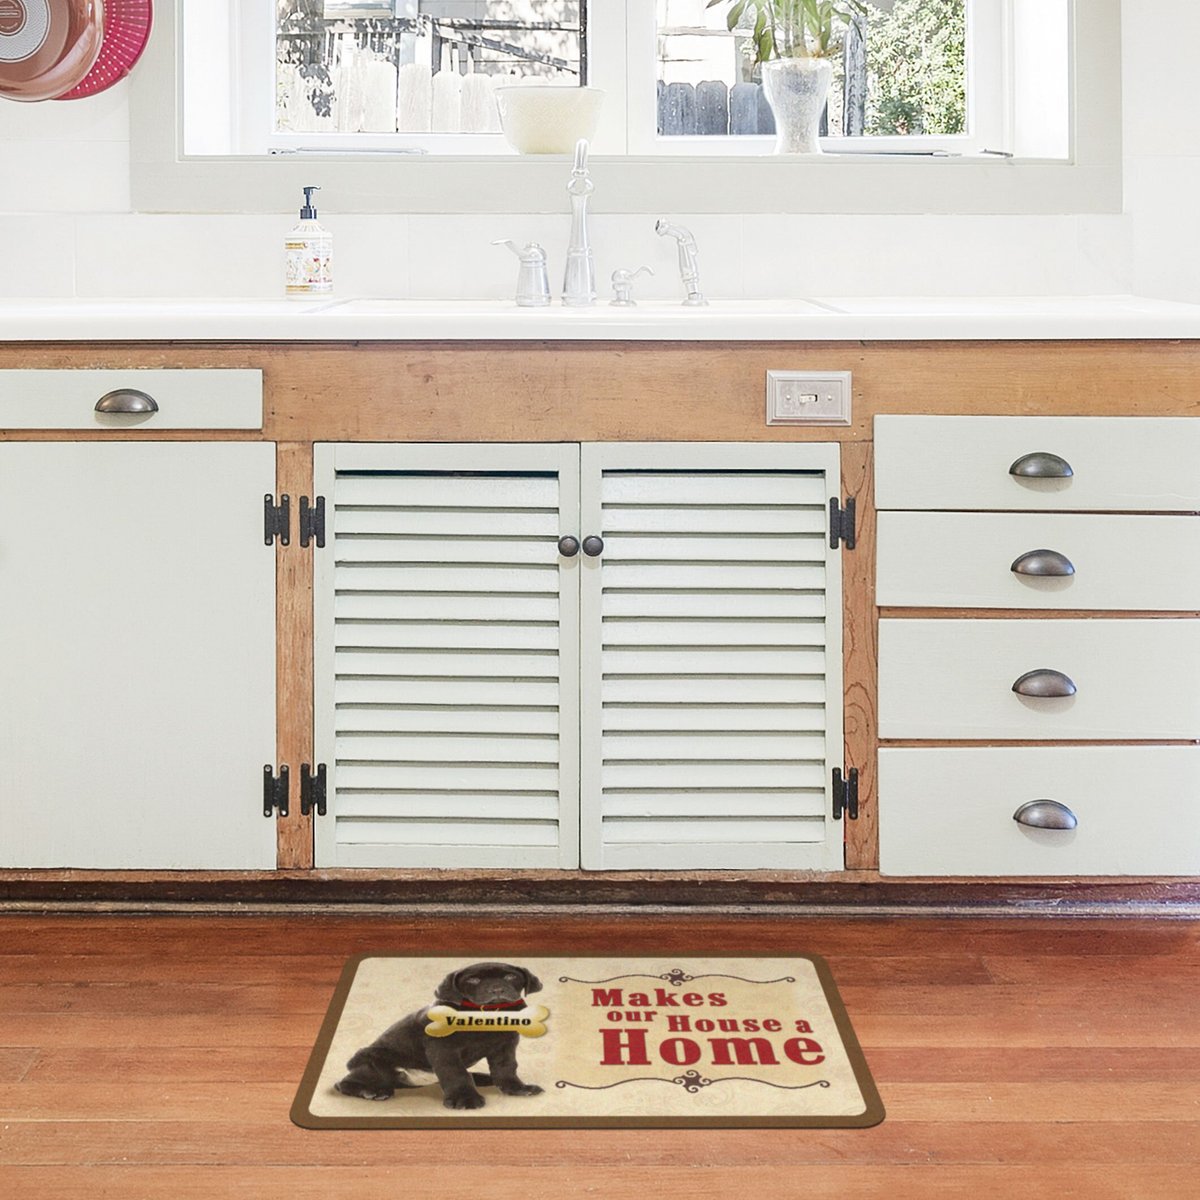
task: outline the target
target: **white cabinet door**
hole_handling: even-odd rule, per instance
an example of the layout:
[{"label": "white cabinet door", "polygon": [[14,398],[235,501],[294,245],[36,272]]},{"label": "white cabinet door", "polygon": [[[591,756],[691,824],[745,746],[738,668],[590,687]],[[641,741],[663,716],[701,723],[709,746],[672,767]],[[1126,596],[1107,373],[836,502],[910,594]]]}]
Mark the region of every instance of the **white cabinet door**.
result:
[{"label": "white cabinet door", "polygon": [[607,869],[840,869],[844,865],[842,825],[831,818],[831,769],[842,764],[841,591],[840,552],[829,549],[828,500],[839,493],[839,451],[837,445],[649,444],[583,445],[581,536],[602,535],[603,553],[582,559],[582,860],[585,867]]},{"label": "white cabinet door", "polygon": [[52,868],[262,869],[275,867],[275,823],[262,816],[262,769],[275,758],[275,555],[262,539],[263,496],[275,487],[275,446],[262,443],[13,443],[0,444],[0,866]]},{"label": "white cabinet door", "polygon": [[397,445],[335,444],[315,447],[316,490],[328,497],[333,524],[329,546],[315,558],[316,757],[328,765],[329,812],[316,826],[317,866],[484,867],[572,867],[578,865],[578,557],[560,555],[559,537],[578,534],[578,445]]}]

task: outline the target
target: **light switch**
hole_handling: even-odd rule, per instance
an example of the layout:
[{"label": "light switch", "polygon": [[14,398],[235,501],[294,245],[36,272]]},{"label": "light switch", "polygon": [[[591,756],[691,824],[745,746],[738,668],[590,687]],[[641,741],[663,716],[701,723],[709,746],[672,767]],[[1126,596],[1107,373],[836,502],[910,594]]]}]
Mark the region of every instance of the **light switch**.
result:
[{"label": "light switch", "polygon": [[850,372],[831,372],[823,373],[780,371],[767,371],[767,425],[809,424],[830,424],[847,425],[851,423],[851,405],[852,379]]}]

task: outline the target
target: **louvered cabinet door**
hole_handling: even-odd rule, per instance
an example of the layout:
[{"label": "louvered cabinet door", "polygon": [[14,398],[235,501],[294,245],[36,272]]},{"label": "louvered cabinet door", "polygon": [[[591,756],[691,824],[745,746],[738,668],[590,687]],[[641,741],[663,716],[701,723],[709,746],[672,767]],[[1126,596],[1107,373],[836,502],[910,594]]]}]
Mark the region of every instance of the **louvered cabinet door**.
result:
[{"label": "louvered cabinet door", "polygon": [[578,446],[337,444],[315,447],[317,490],[326,497],[332,536],[315,562],[315,721],[317,756],[328,767],[329,813],[317,821],[316,857],[319,867],[578,867],[578,558],[559,554],[559,537],[578,533]]},{"label": "louvered cabinet door", "polygon": [[584,867],[604,869],[841,869],[844,864],[842,829],[831,817],[831,769],[842,764],[841,583],[839,552],[829,549],[828,506],[839,486],[839,453],[836,445],[687,444],[584,444],[581,459],[581,533],[604,538],[600,556],[583,558],[581,586],[582,772],[582,854]]}]

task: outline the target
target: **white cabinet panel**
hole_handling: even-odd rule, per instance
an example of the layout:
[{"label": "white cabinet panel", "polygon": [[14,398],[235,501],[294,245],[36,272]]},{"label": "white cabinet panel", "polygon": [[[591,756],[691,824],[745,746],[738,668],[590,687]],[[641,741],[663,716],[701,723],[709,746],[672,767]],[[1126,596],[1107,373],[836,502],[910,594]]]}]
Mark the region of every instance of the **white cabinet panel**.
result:
[{"label": "white cabinet panel", "polygon": [[[1200,621],[1185,619],[1131,620],[884,620],[879,625],[879,736],[891,739],[1113,739],[1200,740]],[[1041,670],[1059,671],[1076,687],[1073,695],[1038,697],[1015,694],[1012,686],[1027,673]]]},{"label": "white cabinet panel", "polygon": [[691,444],[582,446],[582,536],[600,534],[606,543],[601,556],[582,560],[582,863],[595,869],[839,869],[844,865],[841,823],[831,819],[831,769],[842,762],[840,552],[829,549],[828,506],[840,483],[838,447],[829,445],[756,446]]},{"label": "white cabinet panel", "polygon": [[10,442],[0,445],[0,860],[5,867],[261,869],[275,866],[276,823],[262,816],[262,769],[275,758],[275,553],[262,539],[263,496],[275,487],[275,446],[261,443]]},{"label": "white cabinet panel", "polygon": [[[920,876],[1197,875],[1200,867],[1200,747],[1096,747],[946,748],[884,748],[879,755],[880,870],[885,875]],[[1049,799],[1069,808],[1078,821],[1075,829],[1028,828],[1013,819],[1023,804]]]},{"label": "white cabinet panel", "polygon": [[[875,417],[876,499],[878,509],[1020,510],[1172,512],[1200,512],[1200,423],[1192,418],[1123,418],[980,416],[956,417],[903,415]],[[1038,478],[1009,472],[1022,459],[1024,470],[1036,469],[1029,455],[1053,454],[1071,467],[1071,475],[1059,478]]]},{"label": "white cabinet panel", "polygon": [[578,559],[559,555],[558,538],[578,531],[578,446],[382,445],[337,444],[316,447],[317,490],[326,496],[334,536],[316,561],[316,756],[328,766],[328,815],[317,822],[317,866],[570,867],[578,866]]},{"label": "white cabinet panel", "polygon": [[[1076,609],[1154,611],[1200,611],[1200,517],[981,513],[880,512],[878,516],[877,601],[880,606],[985,609]],[[1014,561],[1035,550],[1050,550],[1066,556],[1076,571],[1065,577],[1036,577],[1012,572]]]}]

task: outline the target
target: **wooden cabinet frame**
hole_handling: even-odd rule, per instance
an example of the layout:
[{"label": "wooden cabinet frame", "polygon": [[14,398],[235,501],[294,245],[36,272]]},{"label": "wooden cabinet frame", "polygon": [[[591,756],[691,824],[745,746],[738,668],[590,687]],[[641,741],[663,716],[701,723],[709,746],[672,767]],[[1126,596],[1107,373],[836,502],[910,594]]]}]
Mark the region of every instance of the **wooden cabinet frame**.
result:
[{"label": "wooden cabinet frame", "polygon": [[[313,871],[311,821],[301,815],[295,787],[291,816],[278,822],[278,871],[273,873],[1,872],[0,899],[293,899],[557,901],[882,904],[987,903],[1055,898],[1103,906],[1200,898],[1200,879],[964,880],[885,880],[878,877],[874,795],[877,610],[874,595],[875,519],[872,498],[871,420],[879,413],[1200,416],[1200,342],[1104,342],[784,343],[134,343],[97,346],[52,343],[0,345],[0,368],[250,367],[264,370],[264,420],[261,432],[121,432],[141,439],[245,438],[277,442],[277,489],[294,497],[312,496],[312,445],[321,441],[842,441],[843,494],[858,498],[858,548],[843,557],[845,765],[859,767],[862,816],[847,825],[846,871],[831,874],[780,872],[675,872],[654,880],[634,873],[488,872],[356,871]],[[312,762],[312,553],[296,539],[278,550],[278,762]],[[854,420],[848,427],[767,427],[763,416],[766,369],[848,370],[854,372]],[[113,432],[0,431],[0,440],[104,438]]]}]

